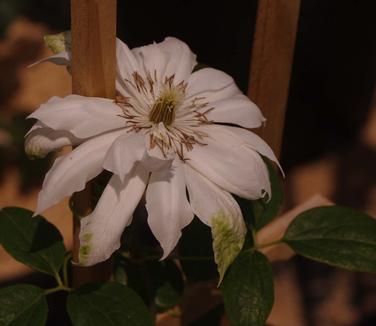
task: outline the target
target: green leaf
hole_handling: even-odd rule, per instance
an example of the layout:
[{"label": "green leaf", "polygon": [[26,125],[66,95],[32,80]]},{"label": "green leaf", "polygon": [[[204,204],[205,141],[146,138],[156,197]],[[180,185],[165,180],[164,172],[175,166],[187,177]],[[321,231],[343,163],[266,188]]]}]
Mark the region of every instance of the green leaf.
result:
[{"label": "green leaf", "polygon": [[43,290],[33,285],[20,284],[13,286],[7,287],[0,290],[0,326],[24,326],[45,325],[48,313],[48,307]]},{"label": "green leaf", "polygon": [[127,286],[117,283],[106,283],[102,284],[88,284],[73,292],[68,296],[67,305],[68,312],[74,326],[147,326],[152,325],[152,321],[149,312],[139,296]]},{"label": "green leaf", "polygon": [[226,311],[232,326],[264,326],[266,320],[272,308],[274,297],[273,276],[270,263],[264,255],[258,252],[251,252],[247,251],[241,253],[230,267],[225,276],[221,286],[221,290],[223,295]]},{"label": "green leaf", "polygon": [[22,208],[12,207],[8,207],[0,210],[0,242],[7,252],[17,260],[37,270],[54,276],[60,269],[64,261],[65,249],[62,237],[56,227],[40,216],[32,217],[33,212]]},{"label": "green leaf", "polygon": [[271,198],[263,198],[252,202],[253,212],[254,221],[253,222],[256,229],[259,230],[277,216],[278,212],[283,200],[283,190],[279,175],[273,165],[269,160],[265,159],[265,162],[268,168],[271,185]]},{"label": "green leaf", "polygon": [[308,258],[324,263],[354,271],[376,272],[376,220],[363,213],[355,211],[351,209],[337,206],[330,206],[311,209],[297,216],[295,220],[289,225],[284,237],[284,241],[297,253]]}]

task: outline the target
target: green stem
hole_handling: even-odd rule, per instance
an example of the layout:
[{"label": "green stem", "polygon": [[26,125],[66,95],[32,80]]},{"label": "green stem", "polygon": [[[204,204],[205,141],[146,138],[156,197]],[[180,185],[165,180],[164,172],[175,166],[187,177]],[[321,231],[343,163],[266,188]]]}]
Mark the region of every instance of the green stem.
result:
[{"label": "green stem", "polygon": [[63,281],[66,286],[68,286],[68,263],[72,256],[73,255],[69,252],[65,257],[63,267]]},{"label": "green stem", "polygon": [[214,260],[214,257],[204,256],[186,256],[181,257],[177,256],[179,257],[172,257],[169,259],[176,259],[186,261],[203,261]]},{"label": "green stem", "polygon": [[63,282],[59,273],[60,272],[55,272],[55,275],[54,275],[58,285],[58,287],[62,287],[65,286]]},{"label": "green stem", "polygon": [[253,251],[258,250],[275,245],[279,244],[283,242],[283,239],[279,239],[268,243],[263,244],[259,244],[255,243],[255,245],[251,248],[247,250],[244,251]]},{"label": "green stem", "polygon": [[57,287],[45,290],[44,293],[46,295],[51,294],[56,292],[61,291],[71,292],[72,290],[72,288],[62,285],[61,285],[57,286]]},{"label": "green stem", "polygon": [[261,244],[254,246],[254,249],[258,250],[261,249],[271,246],[279,244],[282,242],[282,239],[279,239],[268,243],[262,244]]},{"label": "green stem", "polygon": [[[214,259],[214,257],[206,256],[178,256],[174,255],[176,256],[171,256],[166,258],[166,260],[174,260],[176,259],[184,261],[209,261]],[[139,259],[130,257],[128,253],[124,252],[120,252],[121,256],[125,258],[131,260],[131,261],[140,263],[148,261],[159,260],[161,256],[150,256],[144,257]]]}]

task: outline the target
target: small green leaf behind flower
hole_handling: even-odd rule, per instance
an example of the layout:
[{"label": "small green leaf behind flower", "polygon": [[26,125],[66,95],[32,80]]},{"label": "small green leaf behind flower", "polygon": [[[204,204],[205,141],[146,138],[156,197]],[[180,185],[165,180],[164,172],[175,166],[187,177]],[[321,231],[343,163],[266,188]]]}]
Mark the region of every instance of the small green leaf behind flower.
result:
[{"label": "small green leaf behind flower", "polygon": [[33,285],[20,284],[13,286],[7,287],[0,290],[0,325],[3,326],[9,325],[16,326],[45,325],[48,313],[48,307],[43,290]]},{"label": "small green leaf behind flower", "polygon": [[130,326],[152,326],[152,321],[149,312],[139,296],[127,286],[117,283],[109,283],[100,284],[88,284],[69,294],[67,302],[67,310],[74,326],[101,326],[105,325]]},{"label": "small green leaf behind flower", "polygon": [[230,321],[232,326],[264,326],[267,318],[272,308],[274,300],[274,290],[272,269],[270,263],[264,255],[256,251],[243,251],[236,259],[227,272],[222,283],[220,288],[222,292],[224,300],[226,312]]},{"label": "small green leaf behind flower", "polygon": [[41,272],[55,276],[59,271],[64,263],[65,251],[62,236],[56,227],[40,216],[33,217],[33,212],[26,209],[14,207],[7,207],[0,210],[0,243],[8,253],[20,262],[25,264]]},{"label": "small green leaf behind flower", "polygon": [[297,216],[294,221],[290,224],[284,236],[283,241],[287,244],[297,253],[310,259],[331,265],[354,271],[372,272],[376,273],[376,220],[365,214],[348,208],[336,206],[330,206],[315,208],[304,212]]}]

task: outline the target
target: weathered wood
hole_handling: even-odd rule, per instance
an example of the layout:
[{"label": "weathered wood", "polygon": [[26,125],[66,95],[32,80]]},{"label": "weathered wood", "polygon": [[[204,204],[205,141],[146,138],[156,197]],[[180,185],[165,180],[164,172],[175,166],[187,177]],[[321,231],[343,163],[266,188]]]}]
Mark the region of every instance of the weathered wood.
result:
[{"label": "weathered wood", "polygon": [[256,131],[273,149],[278,157],[279,156],[281,147],[284,127],[285,113],[288,97],[290,76],[293,60],[300,5],[300,0],[259,0],[255,33],[252,49],[251,60],[250,79],[248,93],[249,97],[260,107],[267,120],[266,126]]},{"label": "weathered wood", "polygon": [[72,0],[71,14],[72,24],[72,81],[73,93],[88,96],[95,96],[111,98],[115,98],[116,46],[116,0]]},{"label": "weathered wood", "polygon": [[[116,52],[116,0],[72,0],[71,5],[72,58],[72,89],[74,94],[99,97],[114,98],[115,94]],[[77,287],[87,282],[104,281],[108,280],[111,274],[111,262],[108,261],[91,267],[82,267],[74,266],[73,271],[73,285]],[[83,217],[91,212],[91,188],[89,183],[84,190],[74,195],[74,207],[77,214]],[[75,218],[74,228],[73,260],[78,262],[79,240],[79,221]]]}]

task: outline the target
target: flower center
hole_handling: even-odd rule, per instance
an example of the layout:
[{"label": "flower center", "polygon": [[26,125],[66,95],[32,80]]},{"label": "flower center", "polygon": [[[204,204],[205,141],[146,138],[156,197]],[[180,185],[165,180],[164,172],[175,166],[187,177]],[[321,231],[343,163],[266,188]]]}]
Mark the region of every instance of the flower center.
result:
[{"label": "flower center", "polygon": [[177,105],[179,105],[185,93],[178,89],[174,88],[168,88],[162,92],[153,105],[150,111],[149,116],[150,121],[159,124],[157,123],[163,122],[167,126],[171,125],[175,119],[175,112]]}]

